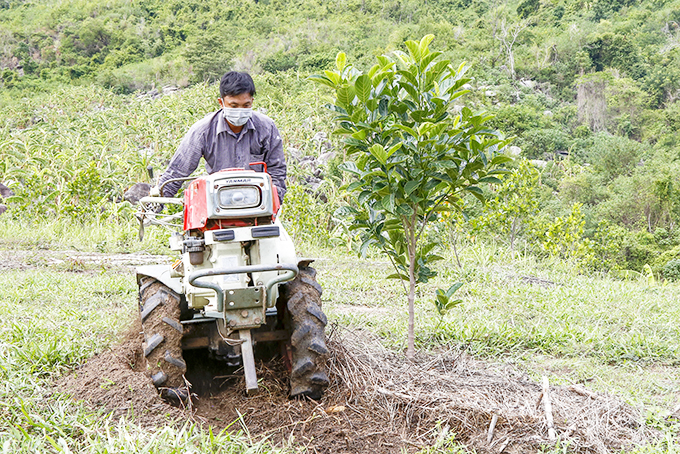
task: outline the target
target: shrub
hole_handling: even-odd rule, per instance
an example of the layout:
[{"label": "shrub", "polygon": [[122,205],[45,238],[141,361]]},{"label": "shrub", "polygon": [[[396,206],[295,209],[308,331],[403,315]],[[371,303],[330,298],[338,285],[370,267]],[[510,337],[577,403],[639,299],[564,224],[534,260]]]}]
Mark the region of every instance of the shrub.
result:
[{"label": "shrub", "polygon": [[663,268],[662,272],[664,278],[670,281],[680,281],[680,259],[673,259],[668,262]]},{"label": "shrub", "polygon": [[519,144],[523,149],[524,153],[527,158],[542,158],[547,155],[551,156],[558,151],[567,151],[569,147],[569,139],[566,133],[561,130],[556,128],[550,129],[538,129],[527,131],[521,139]]}]

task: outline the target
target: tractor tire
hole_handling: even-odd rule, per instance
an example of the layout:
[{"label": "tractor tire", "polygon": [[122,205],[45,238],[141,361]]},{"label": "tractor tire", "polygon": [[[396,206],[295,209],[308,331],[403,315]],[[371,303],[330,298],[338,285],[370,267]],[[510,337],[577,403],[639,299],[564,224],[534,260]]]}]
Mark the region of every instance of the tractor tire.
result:
[{"label": "tractor tire", "polygon": [[316,400],[321,399],[324,389],[329,385],[329,380],[325,370],[325,364],[328,351],[325,340],[325,327],[328,321],[322,310],[321,298],[322,288],[315,280],[316,272],[312,267],[300,267],[298,276],[293,280],[285,284],[283,289],[291,325],[292,368],[290,378],[291,389],[290,398],[306,397]]},{"label": "tractor tire", "polygon": [[144,337],[142,348],[146,361],[148,372],[154,385],[160,390],[163,397],[172,400],[184,401],[189,396],[184,377],[186,370],[186,364],[183,359],[181,345],[183,327],[180,321],[180,295],[156,279],[149,277],[142,277],[139,283],[139,303],[140,315]]}]

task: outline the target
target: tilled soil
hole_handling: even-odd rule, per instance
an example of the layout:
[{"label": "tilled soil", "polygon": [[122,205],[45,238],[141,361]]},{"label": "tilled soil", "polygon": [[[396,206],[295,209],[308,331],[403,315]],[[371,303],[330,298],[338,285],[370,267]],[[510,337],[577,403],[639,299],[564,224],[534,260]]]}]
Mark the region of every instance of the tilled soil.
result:
[{"label": "tilled soil", "polygon": [[[194,398],[190,408],[173,407],[162,400],[145,372],[145,364],[141,348],[142,339],[141,326],[137,323],[126,335],[120,344],[92,358],[74,372],[56,383],[56,390],[70,394],[75,400],[83,400],[92,407],[113,413],[114,417],[126,416],[134,418],[141,426],[151,428],[167,422],[168,417],[179,420],[191,419],[200,424],[212,426],[214,431],[229,426],[235,430],[246,430],[256,439],[266,437],[277,445],[297,444],[315,453],[395,453],[413,450],[423,444],[411,442],[412,434],[400,434],[384,429],[387,422],[375,414],[348,404],[349,392],[328,392],[321,401],[289,399],[288,373],[282,361],[257,362],[257,370],[261,392],[255,397],[245,397],[245,382],[240,369],[230,374],[225,370],[220,371],[215,363],[200,353],[187,358],[187,362],[193,369],[187,376],[202,392]],[[196,370],[198,361],[204,361],[204,367]]]},{"label": "tilled soil", "polygon": [[[177,408],[163,402],[147,376],[141,350],[141,327],[137,323],[119,345],[91,359],[71,375],[60,379],[55,388],[115,416],[133,416],[138,424],[149,428],[167,424],[169,418],[179,421],[192,420],[215,431],[228,427],[246,432],[255,440],[265,438],[277,446],[294,445],[315,453],[390,453],[413,452],[436,443],[442,435],[456,433],[455,439],[480,453],[515,453],[542,452],[542,446],[550,445],[545,415],[539,404],[544,398],[540,385],[508,366],[489,365],[460,354],[423,355],[414,361],[406,361],[402,355],[386,350],[370,333],[345,331],[337,335],[332,328],[328,345],[331,352],[328,365],[331,383],[321,401],[289,400],[288,375],[282,361],[259,362],[257,369],[261,392],[257,396],[246,398],[242,371],[226,370],[199,352],[186,353],[187,377],[197,395],[188,408]],[[656,435],[642,425],[640,412],[614,397],[589,391],[580,387],[551,386],[556,433],[574,452],[585,453],[619,452],[644,443]],[[492,419],[496,420],[495,431],[489,432]]]}]

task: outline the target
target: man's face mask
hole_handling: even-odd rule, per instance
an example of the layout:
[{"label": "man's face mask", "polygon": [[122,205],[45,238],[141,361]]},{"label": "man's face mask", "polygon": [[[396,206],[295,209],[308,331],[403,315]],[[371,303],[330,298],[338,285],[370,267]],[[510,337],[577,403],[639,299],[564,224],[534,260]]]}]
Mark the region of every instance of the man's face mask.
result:
[{"label": "man's face mask", "polygon": [[223,115],[226,120],[231,124],[235,126],[241,126],[245,125],[252,115],[252,108],[235,108],[223,107]]}]

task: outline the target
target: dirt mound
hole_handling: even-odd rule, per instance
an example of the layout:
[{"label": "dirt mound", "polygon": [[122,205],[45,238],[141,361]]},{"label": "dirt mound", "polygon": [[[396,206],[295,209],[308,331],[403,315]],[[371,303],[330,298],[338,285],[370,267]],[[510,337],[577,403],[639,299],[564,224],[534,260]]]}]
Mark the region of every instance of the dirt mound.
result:
[{"label": "dirt mound", "polygon": [[124,336],[123,341],[111,349],[89,359],[86,363],[71,374],[60,379],[56,384],[56,391],[68,393],[76,400],[85,400],[92,408],[103,409],[113,413],[115,417],[128,416],[144,427],[153,427],[165,419],[158,416],[167,414],[171,417],[186,418],[185,413],[181,410],[167,405],[160,400],[156,389],[144,372],[145,364],[141,348],[142,339],[141,326],[138,320]]},{"label": "dirt mound", "polygon": [[[368,333],[336,330],[327,342],[332,354],[329,363],[330,386],[320,402],[288,400],[287,374],[281,362],[258,363],[261,394],[247,399],[242,372],[224,373],[220,366],[199,355],[188,355],[189,379],[200,394],[191,408],[179,409],[163,403],[143,371],[140,329],[137,325],[120,345],[91,359],[73,374],[57,383],[58,389],[118,415],[133,415],[138,423],[147,426],[165,424],[168,416],[184,420],[189,419],[220,429],[230,425],[235,430],[244,429],[254,438],[266,437],[276,444],[297,443],[316,453],[383,453],[412,452],[455,434],[456,441],[465,443],[479,452],[537,452],[543,444],[549,444],[547,422],[542,408],[537,405],[542,395],[541,386],[506,366],[493,366],[453,353],[422,357],[412,363],[384,347]],[[552,386],[550,391],[557,434],[572,452],[589,453],[615,452],[645,443],[651,434],[640,424],[641,416],[635,409],[610,396],[590,392],[584,389]],[[494,418],[497,422],[489,443],[489,425]]]}]

